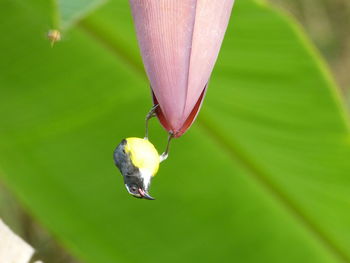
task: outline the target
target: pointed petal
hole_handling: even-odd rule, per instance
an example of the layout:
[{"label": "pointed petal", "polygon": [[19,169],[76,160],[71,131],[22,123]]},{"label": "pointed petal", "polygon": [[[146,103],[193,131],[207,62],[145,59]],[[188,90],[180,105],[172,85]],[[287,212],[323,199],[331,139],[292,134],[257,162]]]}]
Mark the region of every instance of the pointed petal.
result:
[{"label": "pointed petal", "polygon": [[135,26],[146,72],[150,80],[152,89],[168,122],[171,129],[174,130],[180,128],[183,123],[182,114],[185,106],[187,89],[190,55],[194,24],[196,7],[196,0],[130,0]]},{"label": "pointed petal", "polygon": [[201,95],[204,88],[207,84],[216,61],[227,27],[233,5],[234,0],[197,0],[195,26],[193,36],[188,85],[187,99],[186,100],[184,114],[186,116],[191,112],[198,99]]},{"label": "pointed petal", "polygon": [[190,126],[196,117],[200,108],[212,70],[214,66],[227,26],[234,0],[178,0],[174,1],[166,0],[128,0],[130,1],[139,43],[146,71],[150,80],[154,99],[160,106],[157,110],[157,115],[164,128],[175,133],[177,137],[183,134]]},{"label": "pointed petal", "polygon": [[[174,137],[176,138],[182,136],[190,127],[196,118],[202,105],[203,100],[205,96],[207,90],[207,86],[206,86],[197,100],[197,101],[189,115],[188,114],[187,118],[179,129],[175,130],[171,129],[165,116],[161,109],[159,107],[156,109],[156,113],[159,120],[163,127],[167,130],[172,132]],[[158,104],[158,102],[153,92],[153,97],[154,105]]]}]

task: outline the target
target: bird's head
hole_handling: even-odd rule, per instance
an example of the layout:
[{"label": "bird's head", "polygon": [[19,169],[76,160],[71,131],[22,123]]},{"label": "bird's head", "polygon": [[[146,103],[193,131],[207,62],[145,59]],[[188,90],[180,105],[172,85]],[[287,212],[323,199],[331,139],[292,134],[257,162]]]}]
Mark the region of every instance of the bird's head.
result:
[{"label": "bird's head", "polygon": [[123,140],[117,147],[114,152],[114,158],[116,166],[117,166],[124,178],[124,183],[128,192],[133,196],[138,198],[142,198],[150,200],[154,200],[154,198],[150,196],[148,192],[152,178],[158,170],[159,164],[159,156],[157,151],[153,145],[148,140],[139,138],[128,138]]},{"label": "bird's head", "polygon": [[145,183],[143,179],[143,176],[141,175],[131,176],[127,175],[125,176],[124,177],[124,181],[126,188],[129,193],[135,197],[140,198],[142,198],[150,200],[154,200],[154,198],[153,197],[149,195],[148,190],[149,186],[145,185]]}]

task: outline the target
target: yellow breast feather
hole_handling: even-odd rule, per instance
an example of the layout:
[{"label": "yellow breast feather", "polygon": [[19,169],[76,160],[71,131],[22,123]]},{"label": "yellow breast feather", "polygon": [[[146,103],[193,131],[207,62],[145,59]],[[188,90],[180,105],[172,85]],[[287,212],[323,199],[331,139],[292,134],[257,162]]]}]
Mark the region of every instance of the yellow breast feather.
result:
[{"label": "yellow breast feather", "polygon": [[145,139],[132,137],[126,139],[127,143],[125,147],[125,150],[129,155],[133,164],[140,169],[146,170],[150,172],[154,176],[157,172],[159,167],[160,159],[159,155],[152,143]]}]

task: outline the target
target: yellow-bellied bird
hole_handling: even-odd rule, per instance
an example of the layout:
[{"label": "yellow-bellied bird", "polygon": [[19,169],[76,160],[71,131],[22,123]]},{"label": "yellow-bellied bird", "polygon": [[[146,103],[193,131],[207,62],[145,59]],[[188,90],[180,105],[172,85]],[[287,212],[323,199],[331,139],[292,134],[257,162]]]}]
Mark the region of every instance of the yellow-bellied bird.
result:
[{"label": "yellow-bellied bird", "polygon": [[115,150],[114,153],[114,161],[124,178],[125,185],[129,193],[135,197],[151,200],[155,199],[149,195],[148,191],[152,177],[158,172],[159,164],[164,158],[163,154],[160,157],[155,147],[146,139],[131,137],[122,140]]}]

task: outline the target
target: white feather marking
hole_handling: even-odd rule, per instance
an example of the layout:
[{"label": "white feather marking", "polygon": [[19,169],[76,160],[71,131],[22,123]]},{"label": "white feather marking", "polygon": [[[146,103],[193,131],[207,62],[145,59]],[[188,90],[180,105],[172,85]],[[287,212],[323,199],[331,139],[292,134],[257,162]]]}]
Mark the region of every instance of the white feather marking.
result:
[{"label": "white feather marking", "polygon": [[148,169],[142,168],[138,169],[140,170],[141,178],[142,176],[144,184],[145,188],[145,190],[146,192],[148,188],[152,177],[152,172]]}]

